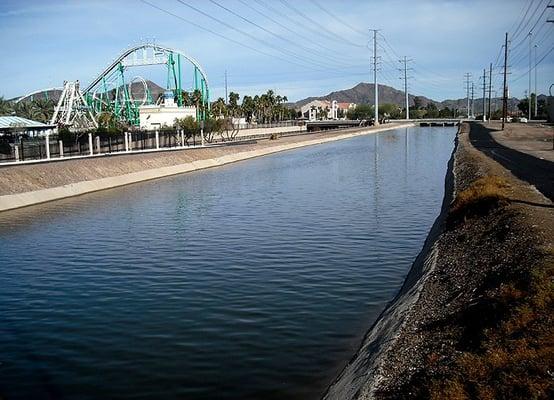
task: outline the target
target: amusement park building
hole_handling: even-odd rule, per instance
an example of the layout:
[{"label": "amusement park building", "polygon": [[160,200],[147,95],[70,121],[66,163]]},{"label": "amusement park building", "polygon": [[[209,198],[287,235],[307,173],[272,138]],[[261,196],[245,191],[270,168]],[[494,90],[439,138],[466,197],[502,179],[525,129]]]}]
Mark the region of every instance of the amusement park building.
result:
[{"label": "amusement park building", "polygon": [[189,117],[196,119],[196,107],[192,106],[179,106],[175,104],[172,92],[168,92],[164,97],[164,103],[157,105],[144,105],[139,108],[140,128],[147,130],[157,130],[163,127],[172,127],[177,119]]},{"label": "amusement park building", "polygon": [[53,133],[56,128],[54,125],[49,125],[39,122],[16,116],[0,116],[0,136],[9,133],[26,134],[30,136],[38,136]]}]

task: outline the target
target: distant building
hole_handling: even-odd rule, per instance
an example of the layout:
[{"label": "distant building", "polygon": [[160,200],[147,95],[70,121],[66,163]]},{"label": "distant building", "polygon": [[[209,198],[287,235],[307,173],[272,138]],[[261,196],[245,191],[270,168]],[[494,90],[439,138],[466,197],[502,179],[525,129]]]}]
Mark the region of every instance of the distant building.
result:
[{"label": "distant building", "polygon": [[15,116],[0,116],[0,136],[7,134],[24,134],[32,137],[37,136],[42,136],[56,132],[56,126],[52,125],[48,125],[41,122],[31,120],[26,118]]},{"label": "distant building", "polygon": [[352,103],[322,100],[313,100],[300,108],[300,111],[303,117],[312,120],[318,119],[318,114],[319,110],[327,110],[327,119],[342,119],[346,117],[347,112],[355,108],[357,104]]},{"label": "distant building", "polygon": [[346,118],[346,114],[350,111],[356,108],[356,103],[342,102],[338,102],[338,106],[339,114],[341,114],[342,113]]},{"label": "distant building", "polygon": [[179,107],[174,101],[174,95],[172,91],[166,91],[164,94],[164,99],[163,104],[157,105],[147,105],[139,107],[140,128],[147,130],[156,130],[164,127],[170,127],[174,125],[175,119],[185,118],[190,116],[196,119],[196,107],[192,106],[183,106]]}]

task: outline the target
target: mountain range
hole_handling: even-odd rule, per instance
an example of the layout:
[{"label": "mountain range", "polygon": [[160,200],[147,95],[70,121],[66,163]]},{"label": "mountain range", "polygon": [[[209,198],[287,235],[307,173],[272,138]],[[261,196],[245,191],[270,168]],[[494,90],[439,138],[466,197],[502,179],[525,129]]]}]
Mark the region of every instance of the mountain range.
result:
[{"label": "mountain range", "polygon": [[[335,91],[322,96],[315,96],[306,98],[290,104],[291,107],[297,109],[314,100],[323,100],[364,104],[374,105],[374,84],[366,83],[362,82],[349,89]],[[422,105],[425,106],[429,103],[433,103],[440,109],[447,107],[451,109],[467,109],[467,98],[453,99],[438,101],[422,96],[409,95],[409,101],[411,107],[415,104],[414,98],[418,97]],[[395,104],[401,107],[405,106],[405,95],[403,91],[394,88],[386,85],[379,85],[379,101],[381,104],[388,103]],[[475,114],[479,114],[479,111],[482,110],[483,104],[482,98],[474,98],[474,108]],[[517,98],[513,97],[507,100],[509,109],[515,109],[520,100]],[[501,97],[491,99],[491,107],[494,111],[495,104],[500,109],[502,101]],[[539,99],[547,97],[543,95],[539,95]]]}]

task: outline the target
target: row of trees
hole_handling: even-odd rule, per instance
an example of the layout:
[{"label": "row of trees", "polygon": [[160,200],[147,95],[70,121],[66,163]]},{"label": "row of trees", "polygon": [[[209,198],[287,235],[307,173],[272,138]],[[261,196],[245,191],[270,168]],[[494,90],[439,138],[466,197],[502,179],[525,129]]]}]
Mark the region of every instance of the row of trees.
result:
[{"label": "row of trees", "polygon": [[[536,96],[535,93],[533,93],[531,94],[531,107],[532,107],[532,114],[534,115],[535,102],[537,101],[537,119],[548,119],[547,104],[545,99],[539,99],[538,101],[536,100]],[[520,101],[518,105],[518,108],[524,116],[527,116],[529,111],[529,99],[528,98],[526,98]]]},{"label": "row of trees", "polygon": [[[414,119],[429,118],[447,118],[456,117],[458,114],[458,110],[445,107],[440,109],[433,103],[428,102],[425,106],[416,104],[410,108],[410,118]],[[389,103],[379,104],[378,116],[379,114],[379,119],[402,119],[406,117],[405,108],[399,107],[398,105]],[[347,118],[358,120],[374,118],[374,106],[366,104],[360,104],[347,113]]]},{"label": "row of trees", "polygon": [[295,110],[287,107],[285,103],[289,100],[286,96],[276,95],[272,89],[261,95],[249,96],[243,96],[241,103],[240,96],[237,92],[229,92],[228,104],[226,104],[224,99],[220,97],[216,101],[212,103],[211,113],[214,118],[230,117],[233,118],[245,118],[248,123],[254,122],[265,123],[293,119],[296,115]]}]

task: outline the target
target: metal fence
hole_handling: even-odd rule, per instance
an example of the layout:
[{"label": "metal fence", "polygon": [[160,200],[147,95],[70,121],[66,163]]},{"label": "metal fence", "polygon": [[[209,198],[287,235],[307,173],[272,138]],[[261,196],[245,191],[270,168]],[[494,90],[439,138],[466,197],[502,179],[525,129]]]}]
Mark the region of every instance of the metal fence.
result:
[{"label": "metal fence", "polygon": [[251,123],[241,124],[239,123],[233,124],[235,128],[242,130],[246,129],[267,128],[283,127],[300,126],[299,122],[294,120],[289,120],[287,121],[282,121],[271,123]]},{"label": "metal fence", "polygon": [[[201,144],[202,139],[199,134],[188,136],[180,130],[174,130],[124,132],[114,135],[95,135],[83,134],[75,139],[63,141],[56,135],[50,135],[48,139],[48,150],[46,137],[30,137],[23,135],[10,135],[0,136],[0,163],[28,161],[47,159],[66,158],[99,154],[105,154],[122,153],[128,151],[134,151],[160,149],[184,148]],[[205,133],[206,143],[218,143],[265,137],[265,134],[251,135],[241,135],[237,137],[236,133],[247,129],[258,128],[268,128],[298,126],[300,132],[301,126],[295,121],[284,121],[279,123],[251,125],[247,128],[243,126],[239,129],[227,130],[221,133]]]}]

